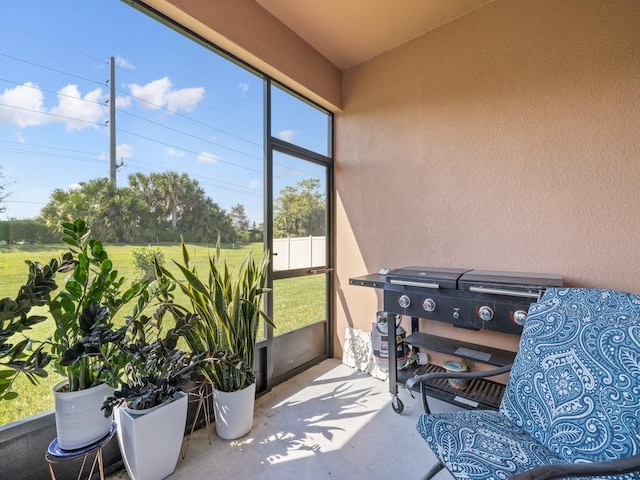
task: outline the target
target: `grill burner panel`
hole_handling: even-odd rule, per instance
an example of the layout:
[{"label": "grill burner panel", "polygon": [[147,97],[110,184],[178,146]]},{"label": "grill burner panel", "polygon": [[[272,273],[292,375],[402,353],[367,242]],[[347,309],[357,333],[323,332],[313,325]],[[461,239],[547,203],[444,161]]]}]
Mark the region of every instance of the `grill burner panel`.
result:
[{"label": "grill burner panel", "polygon": [[463,269],[423,267],[407,267],[391,271],[387,276],[384,288],[384,309],[389,312],[414,317],[446,322],[459,327],[477,330],[485,329],[507,333],[520,334],[530,305],[547,286],[562,286],[562,279],[560,275],[486,271]]}]

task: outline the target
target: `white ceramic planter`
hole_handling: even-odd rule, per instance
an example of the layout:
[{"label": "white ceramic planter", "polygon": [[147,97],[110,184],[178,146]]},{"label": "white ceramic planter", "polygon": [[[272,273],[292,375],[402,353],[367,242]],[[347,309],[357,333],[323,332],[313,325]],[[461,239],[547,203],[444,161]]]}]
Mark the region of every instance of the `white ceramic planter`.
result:
[{"label": "white ceramic planter", "polygon": [[139,412],[120,407],[115,409],[114,416],[118,431],[118,440],[121,452],[127,472],[132,480],[160,480],[172,474],[176,467],[184,435],[187,413],[187,395],[182,392],[178,392],[173,401],[154,408],[143,414]]},{"label": "white ceramic planter", "polygon": [[245,435],[251,430],[253,423],[256,384],[254,383],[242,390],[233,392],[224,392],[213,389],[213,401],[216,431],[217,435],[221,438],[227,440],[237,439]]},{"label": "white ceramic planter", "polygon": [[103,384],[83,390],[74,392],[62,392],[58,390],[68,383],[64,380],[53,387],[56,430],[58,441],[61,448],[65,450],[74,450],[91,444],[108,434],[112,423],[112,416],[105,417],[104,412],[101,408],[105,399],[113,394],[114,389],[108,385]]}]

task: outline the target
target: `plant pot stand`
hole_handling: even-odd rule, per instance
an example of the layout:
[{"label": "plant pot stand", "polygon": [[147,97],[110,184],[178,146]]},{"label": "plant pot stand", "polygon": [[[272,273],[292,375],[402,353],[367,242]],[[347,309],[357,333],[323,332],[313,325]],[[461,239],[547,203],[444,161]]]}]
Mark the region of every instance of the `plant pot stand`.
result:
[{"label": "plant pot stand", "polygon": [[211,403],[213,396],[213,392],[211,384],[207,382],[199,382],[194,388],[184,392],[188,395],[188,403],[197,403],[196,410],[190,430],[185,439],[182,450],[182,459],[185,459],[191,438],[196,427],[201,414],[204,417],[205,427],[207,431],[209,445],[211,445],[211,433],[210,429],[211,417]]},{"label": "plant pot stand", "polygon": [[104,468],[102,454],[103,449],[115,435],[116,431],[116,425],[112,422],[109,432],[106,436],[94,443],[83,448],[72,450],[65,450],[60,447],[57,436],[49,445],[45,457],[48,464],[49,470],[52,480],[56,479],[54,465],[72,462],[82,458],[82,462],[80,468],[77,479],[81,480],[88,459],[93,453],[94,457],[87,478],[91,479],[97,465],[100,480],[104,480]]}]

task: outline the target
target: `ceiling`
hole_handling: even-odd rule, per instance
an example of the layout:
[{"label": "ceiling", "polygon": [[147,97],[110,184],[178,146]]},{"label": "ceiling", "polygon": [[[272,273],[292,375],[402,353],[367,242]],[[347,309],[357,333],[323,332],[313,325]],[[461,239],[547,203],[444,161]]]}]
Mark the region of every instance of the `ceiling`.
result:
[{"label": "ceiling", "polygon": [[254,0],[291,29],[341,70],[346,70],[437,28],[494,0]]}]

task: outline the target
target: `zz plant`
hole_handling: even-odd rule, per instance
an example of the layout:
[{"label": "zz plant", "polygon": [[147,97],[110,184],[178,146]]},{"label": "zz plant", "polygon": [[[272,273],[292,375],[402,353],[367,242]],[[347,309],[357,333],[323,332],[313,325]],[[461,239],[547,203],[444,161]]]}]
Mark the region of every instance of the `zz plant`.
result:
[{"label": "zz plant", "polygon": [[29,268],[26,283],[20,287],[18,294],[15,298],[8,297],[0,299],[0,400],[11,400],[18,396],[17,392],[11,390],[13,383],[19,374],[24,374],[33,385],[40,378],[48,376],[45,368],[51,358],[48,354],[43,351],[43,344],[39,344],[35,349],[31,349],[33,342],[24,333],[34,325],[46,320],[47,316],[30,313],[33,307],[41,307],[47,304],[50,299],[50,295],[57,287],[55,280],[55,275],[58,268],[58,262],[54,259],[48,264],[43,264],[26,261]]},{"label": "zz plant", "polygon": [[81,218],[72,222],[62,223],[64,241],[68,246],[68,251],[63,254],[59,271],[69,273],[64,287],[49,304],[49,310],[55,324],[55,331],[50,341],[54,370],[68,379],[68,391],[83,390],[104,383],[116,387],[127,359],[118,345],[126,334],[126,325],[115,327],[114,318],[123,306],[136,299],[146,302],[150,300],[148,293],[148,281],[133,282],[128,288],[124,288],[125,278],[118,275],[102,242],[91,237],[89,228]]},{"label": "zz plant", "polygon": [[209,359],[206,354],[191,354],[177,348],[179,339],[194,326],[197,319],[194,315],[186,315],[177,319],[174,327],[164,330],[163,319],[167,305],[161,305],[153,316],[143,315],[137,317],[128,317],[127,322],[128,333],[125,341],[120,342],[120,348],[128,359],[123,380],[112,396],[106,399],[103,405],[105,416],[110,416],[116,406],[125,405],[134,410],[145,410],[171,401],[189,380],[195,379],[202,365]]}]

